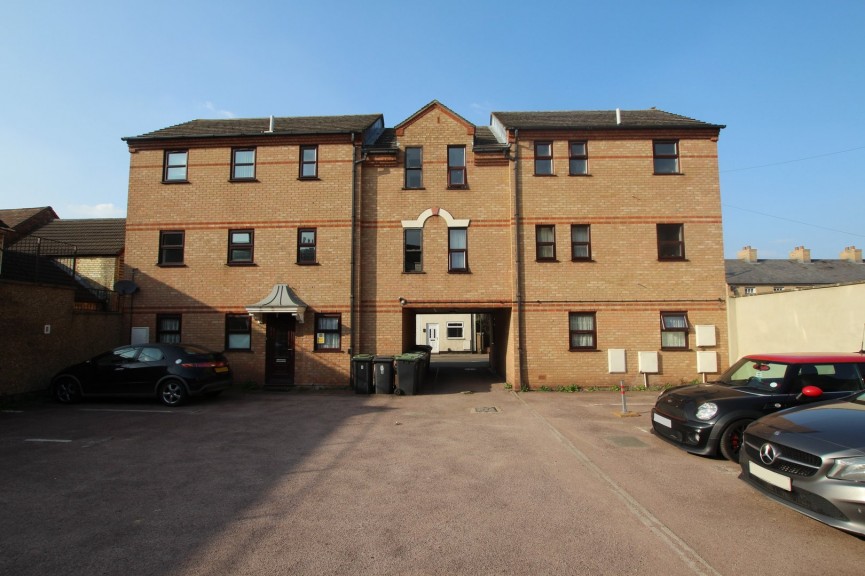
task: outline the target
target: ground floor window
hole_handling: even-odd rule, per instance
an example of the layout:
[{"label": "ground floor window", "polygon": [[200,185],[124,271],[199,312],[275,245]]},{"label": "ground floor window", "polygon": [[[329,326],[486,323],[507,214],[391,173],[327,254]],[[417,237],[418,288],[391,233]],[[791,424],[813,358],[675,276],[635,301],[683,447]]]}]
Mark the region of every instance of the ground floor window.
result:
[{"label": "ground floor window", "polygon": [[341,349],[341,314],[334,314],[320,313],[315,315],[315,342],[314,349],[317,351],[337,351]]},{"label": "ground floor window", "polygon": [[447,322],[447,338],[452,339],[464,339],[464,326],[463,322]]},{"label": "ground floor window", "polygon": [[157,342],[173,344],[181,342],[181,315],[176,315],[162,314],[157,316]]},{"label": "ground floor window", "polygon": [[688,345],[688,332],[689,326],[686,312],[661,312],[661,339],[662,349],[687,349]]},{"label": "ground floor window", "polygon": [[225,331],[225,346],[226,350],[251,350],[251,317],[247,314],[226,314]]},{"label": "ground floor window", "polygon": [[596,320],[594,312],[571,312],[569,315],[569,329],[570,337],[569,350],[595,350],[597,347],[597,341]]}]

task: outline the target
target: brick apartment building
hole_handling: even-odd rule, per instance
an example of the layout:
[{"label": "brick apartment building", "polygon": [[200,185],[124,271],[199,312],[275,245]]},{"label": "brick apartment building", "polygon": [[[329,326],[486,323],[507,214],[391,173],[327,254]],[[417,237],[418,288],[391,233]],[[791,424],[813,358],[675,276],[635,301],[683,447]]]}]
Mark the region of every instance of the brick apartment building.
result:
[{"label": "brick apartment building", "polygon": [[215,120],[197,120],[126,139],[131,154],[125,259],[140,290],[131,297],[131,327],[138,339],[195,342],[227,351],[238,379],[262,383],[343,386],[349,380],[352,353],[395,354],[415,343],[415,318],[418,314],[471,313],[488,318],[491,366],[516,387],[641,383],[644,371],[660,382],[679,382],[721,368],[727,357],[724,267],[716,142],[723,127],[660,111],[524,112],[492,113],[490,126],[476,126],[435,100],[391,129],[381,115]]}]

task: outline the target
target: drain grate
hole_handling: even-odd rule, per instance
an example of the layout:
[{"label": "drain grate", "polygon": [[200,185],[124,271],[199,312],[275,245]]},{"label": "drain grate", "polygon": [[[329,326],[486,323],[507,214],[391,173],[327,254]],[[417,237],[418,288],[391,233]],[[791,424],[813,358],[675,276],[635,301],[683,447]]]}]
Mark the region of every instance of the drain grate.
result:
[{"label": "drain grate", "polygon": [[499,413],[500,411],[497,407],[491,406],[493,407],[477,407],[472,409],[472,413]]}]

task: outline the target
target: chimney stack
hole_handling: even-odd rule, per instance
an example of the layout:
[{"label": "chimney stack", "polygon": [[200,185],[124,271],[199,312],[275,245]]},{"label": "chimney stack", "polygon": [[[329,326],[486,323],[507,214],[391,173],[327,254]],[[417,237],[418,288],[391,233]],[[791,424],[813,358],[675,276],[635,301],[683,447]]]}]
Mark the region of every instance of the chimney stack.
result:
[{"label": "chimney stack", "polygon": [[789,259],[803,263],[811,263],[810,250],[802,246],[797,246],[789,255]]},{"label": "chimney stack", "polygon": [[752,248],[751,246],[744,246],[737,254],[737,258],[744,261],[749,262],[757,262],[758,260],[757,250]]},{"label": "chimney stack", "polygon": [[855,246],[849,246],[845,247],[844,251],[840,253],[839,257],[841,260],[853,262],[858,263],[862,263],[862,249],[856,249]]}]

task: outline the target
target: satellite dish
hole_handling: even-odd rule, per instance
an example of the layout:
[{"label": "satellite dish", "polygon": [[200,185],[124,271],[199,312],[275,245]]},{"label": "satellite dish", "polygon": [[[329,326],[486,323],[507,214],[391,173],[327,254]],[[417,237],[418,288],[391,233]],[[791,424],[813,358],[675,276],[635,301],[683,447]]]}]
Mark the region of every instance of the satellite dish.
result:
[{"label": "satellite dish", "polygon": [[129,295],[134,293],[138,291],[139,287],[136,283],[130,280],[118,280],[114,285],[114,291],[121,295]]}]

